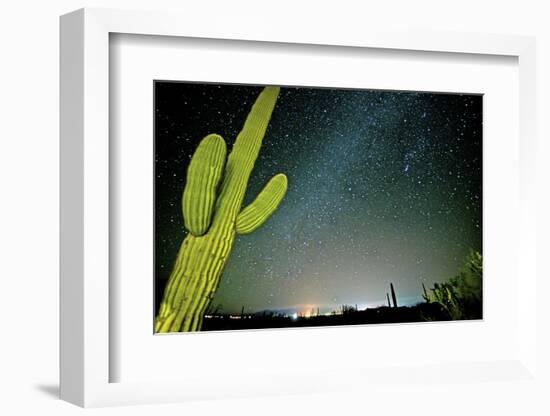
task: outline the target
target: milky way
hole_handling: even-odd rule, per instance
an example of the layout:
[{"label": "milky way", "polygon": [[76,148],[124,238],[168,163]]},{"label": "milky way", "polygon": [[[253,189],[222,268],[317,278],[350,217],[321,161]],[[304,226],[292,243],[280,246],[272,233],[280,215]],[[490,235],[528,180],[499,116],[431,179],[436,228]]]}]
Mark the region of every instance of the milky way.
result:
[{"label": "milky way", "polygon": [[[252,201],[272,175],[282,172],[288,176],[289,184],[287,195],[274,215],[258,230],[248,236],[238,236],[213,303],[222,305],[223,312],[271,310],[317,306],[327,311],[345,303],[362,307],[384,304],[390,281],[394,284],[401,304],[412,304],[421,301],[422,282],[428,287],[454,276],[470,248],[481,251],[482,239],[482,96],[476,95],[283,87],[281,91],[247,190],[245,204]],[[230,148],[261,88],[248,86],[155,82],[155,276],[157,305],[185,232],[180,204],[188,162],[199,141],[209,133],[221,133]]]}]

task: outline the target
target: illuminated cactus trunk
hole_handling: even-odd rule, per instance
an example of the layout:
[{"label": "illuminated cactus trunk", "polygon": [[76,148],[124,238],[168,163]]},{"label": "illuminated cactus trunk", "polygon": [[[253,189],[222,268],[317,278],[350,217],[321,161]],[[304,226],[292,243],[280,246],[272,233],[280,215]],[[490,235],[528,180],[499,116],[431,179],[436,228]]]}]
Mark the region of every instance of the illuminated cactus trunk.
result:
[{"label": "illuminated cactus trunk", "polygon": [[241,210],[249,177],[256,161],[279,91],[279,87],[266,87],[260,94],[253,106],[226,162],[226,144],[221,136],[213,134],[206,136],[198,146],[188,168],[187,179],[182,201],[184,221],[188,234],[180,247],[174,267],[167,284],[155,324],[155,332],[176,332],[200,330],[204,315],[219,285],[236,233],[249,234],[262,225],[276,209],[286,193],[287,179],[284,174],[275,175],[250,205]]}]

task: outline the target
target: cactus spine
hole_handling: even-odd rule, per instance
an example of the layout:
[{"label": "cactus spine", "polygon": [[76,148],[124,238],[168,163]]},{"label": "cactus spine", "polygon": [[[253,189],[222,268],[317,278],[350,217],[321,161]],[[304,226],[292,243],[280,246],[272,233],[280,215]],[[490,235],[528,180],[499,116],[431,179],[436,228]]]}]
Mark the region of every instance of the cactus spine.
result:
[{"label": "cactus spine", "polygon": [[226,162],[226,144],[221,136],[214,134],[206,136],[199,145],[188,168],[187,179],[182,200],[184,221],[188,234],[180,246],[173,270],[167,283],[155,325],[155,332],[200,331],[204,315],[217,289],[236,234],[249,234],[263,224],[276,209],[286,193],[287,179],[283,173],[274,176],[250,205],[241,210],[249,178],[258,155],[279,91],[279,87],[266,87],[259,95],[251,110]]}]

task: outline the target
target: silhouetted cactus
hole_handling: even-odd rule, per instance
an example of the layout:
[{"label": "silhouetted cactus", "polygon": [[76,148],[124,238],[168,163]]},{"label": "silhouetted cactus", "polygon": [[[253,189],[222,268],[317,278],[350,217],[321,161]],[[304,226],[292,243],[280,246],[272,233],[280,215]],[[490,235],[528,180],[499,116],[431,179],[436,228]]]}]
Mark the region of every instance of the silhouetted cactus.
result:
[{"label": "silhouetted cactus", "polygon": [[249,234],[262,225],[277,208],[286,193],[287,179],[284,174],[275,175],[250,205],[241,210],[249,178],[259,152],[279,91],[279,87],[266,87],[260,94],[253,106],[226,162],[226,144],[222,137],[216,134],[210,134],[201,141],[188,167],[186,184],[182,200],[183,215],[188,234],[180,247],[174,267],[167,284],[155,324],[155,332],[200,331],[204,315],[217,289],[235,238],[235,234]]},{"label": "silhouetted cactus", "polygon": [[390,287],[393,304],[393,307],[397,308],[398,307],[397,303],[397,299],[393,284],[394,283],[390,283]]},{"label": "silhouetted cactus", "polygon": [[475,251],[471,250],[458,274],[447,282],[441,283],[435,283],[432,289],[428,292],[424,289],[423,298],[429,303],[433,303],[437,302],[444,309],[451,319],[455,320],[464,319],[477,319],[482,317],[482,258],[481,254]]},{"label": "silhouetted cactus", "polygon": [[422,284],[423,291],[422,298],[427,302],[431,301],[427,291],[425,286],[423,282]]}]

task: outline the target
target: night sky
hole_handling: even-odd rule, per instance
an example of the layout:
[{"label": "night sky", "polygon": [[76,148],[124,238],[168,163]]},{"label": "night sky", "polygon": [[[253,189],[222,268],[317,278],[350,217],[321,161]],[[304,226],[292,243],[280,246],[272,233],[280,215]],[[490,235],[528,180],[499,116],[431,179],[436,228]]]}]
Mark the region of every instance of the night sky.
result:
[{"label": "night sky", "polygon": [[[282,87],[248,187],[245,204],[251,202],[271,177],[282,171],[290,180],[287,194],[276,212],[260,229],[249,235],[237,237],[213,304],[222,306],[222,312],[255,312],[265,310],[310,310],[315,306],[325,313],[345,303],[363,308],[385,304],[389,284],[393,281],[400,305],[421,302],[422,282],[429,288],[435,282],[443,282],[456,274],[470,248],[482,252],[482,96],[477,95]],[[200,140],[209,133],[218,133],[225,139],[230,149],[262,87],[252,86],[155,82],[155,288],[157,306],[181,243],[186,234],[183,224],[181,201],[189,161]]]}]

